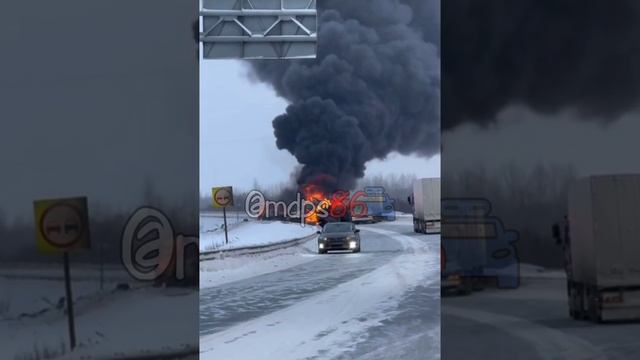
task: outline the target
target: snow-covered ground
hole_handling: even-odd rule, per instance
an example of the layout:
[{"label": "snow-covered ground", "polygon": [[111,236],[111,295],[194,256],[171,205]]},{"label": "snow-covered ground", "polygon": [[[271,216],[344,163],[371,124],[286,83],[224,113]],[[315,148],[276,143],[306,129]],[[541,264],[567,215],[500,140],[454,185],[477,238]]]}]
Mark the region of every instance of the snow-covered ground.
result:
[{"label": "snow-covered ground", "polygon": [[235,257],[227,257],[222,260],[216,260],[204,261],[200,263],[200,289],[218,286],[231,282],[245,279],[277,271],[283,270],[317,259],[316,255],[316,244],[313,240],[301,245],[260,254]]},{"label": "snow-covered ground", "polygon": [[[224,218],[222,212],[200,212],[200,233],[210,231],[217,229],[221,229],[224,223]],[[227,214],[227,225],[231,227],[236,224],[246,221],[250,219],[246,213],[239,211],[228,211]]]},{"label": "snow-covered ground", "polygon": [[[277,294],[290,286],[275,279],[301,280],[300,286],[313,288],[316,281],[323,290],[303,295],[293,282],[290,294],[283,297],[293,300],[292,304],[281,297],[272,298],[283,305],[256,317],[252,317],[216,332],[203,335],[200,342],[201,359],[280,359],[333,358],[357,350],[356,345],[366,341],[368,330],[377,327],[395,317],[400,303],[411,289],[439,281],[439,264],[437,236],[408,236],[396,231],[390,231],[388,224],[362,225],[363,252],[359,254],[316,255],[313,241],[285,252],[248,258],[226,258],[221,261],[209,261],[201,264],[201,282],[208,277],[204,285],[214,291],[212,300],[219,303],[226,300],[215,295],[218,289],[220,296],[245,297],[245,308],[261,312],[260,307],[263,302],[269,309],[269,294],[264,295],[265,299],[254,298],[254,292],[262,281],[255,282],[252,278],[265,280],[264,288]],[[434,353],[439,352],[439,324],[423,328],[435,342],[428,345]],[[228,293],[222,285],[235,280],[233,288],[241,289],[246,282],[247,293]],[[227,310],[234,311],[232,307],[208,309],[216,313],[223,313]],[[401,231],[411,230],[410,218]],[[433,354],[421,354],[420,359],[431,359]],[[428,312],[440,312],[437,308],[421,309]],[[332,274],[341,274],[342,279],[332,279]],[[350,266],[355,270],[354,276],[348,276]],[[365,268],[369,263],[371,270],[356,270]],[[393,354],[385,353],[386,358],[393,358]],[[439,297],[439,286],[434,296]],[[282,270],[291,268],[291,273]]]},{"label": "snow-covered ground", "polygon": [[[72,281],[77,347],[72,353],[69,349],[68,326],[64,303],[65,288],[58,266],[49,268],[38,266],[23,270],[0,268],[0,359],[110,359],[134,356],[181,352],[188,350],[197,351],[198,328],[192,324],[198,324],[198,290],[154,288],[146,284],[131,281],[122,270],[112,268],[106,272],[104,289],[100,292],[99,283],[90,269],[83,269],[84,280],[80,276],[77,264],[75,268],[79,279]],[[116,285],[125,282],[131,287],[127,290],[116,290]],[[74,279],[74,265],[70,272]]]},{"label": "snow-covered ground", "polygon": [[508,290],[489,288],[479,292],[475,292],[470,296],[453,296],[444,298],[442,302],[442,323],[446,325],[443,337],[443,352],[453,359],[467,359],[469,353],[474,353],[476,358],[501,360],[520,359],[526,360],[555,359],[601,360],[608,359],[640,359],[640,343],[637,338],[640,333],[640,322],[630,322],[600,324],[590,321],[574,320],[569,316],[565,273],[560,269],[550,269],[528,264],[521,264],[521,285],[518,289]]},{"label": "snow-covered ground", "polygon": [[248,221],[239,223],[229,227],[228,235],[229,243],[225,245],[225,234],[223,229],[219,228],[210,229],[201,225],[200,242],[200,252],[222,249],[230,249],[249,246],[273,244],[284,241],[305,237],[314,234],[318,229],[314,226],[308,225],[304,226],[294,223],[275,221]]},{"label": "snow-covered ground", "polygon": [[406,213],[398,211],[396,211],[395,214],[396,217],[409,218],[413,218],[413,214],[411,213]]}]

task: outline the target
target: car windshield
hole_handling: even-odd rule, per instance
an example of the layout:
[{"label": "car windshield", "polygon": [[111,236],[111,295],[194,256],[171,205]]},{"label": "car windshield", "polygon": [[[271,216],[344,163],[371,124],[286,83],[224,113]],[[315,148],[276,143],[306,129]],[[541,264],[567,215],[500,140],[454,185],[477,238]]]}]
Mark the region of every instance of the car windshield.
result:
[{"label": "car windshield", "polygon": [[348,223],[331,223],[325,225],[323,231],[325,233],[331,233],[348,232],[352,231],[352,224]]}]

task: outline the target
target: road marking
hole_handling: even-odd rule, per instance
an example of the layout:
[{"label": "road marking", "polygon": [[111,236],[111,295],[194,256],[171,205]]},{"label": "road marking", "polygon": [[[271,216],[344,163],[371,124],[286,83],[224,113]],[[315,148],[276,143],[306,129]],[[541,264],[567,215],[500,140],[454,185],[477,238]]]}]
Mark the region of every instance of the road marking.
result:
[{"label": "road marking", "polygon": [[541,359],[555,360],[560,359],[585,360],[606,360],[607,358],[602,352],[590,343],[578,337],[564,333],[564,332],[543,326],[521,318],[454,306],[447,305],[442,307],[442,314],[464,318],[495,327],[509,334],[520,338],[531,344],[537,351]]}]

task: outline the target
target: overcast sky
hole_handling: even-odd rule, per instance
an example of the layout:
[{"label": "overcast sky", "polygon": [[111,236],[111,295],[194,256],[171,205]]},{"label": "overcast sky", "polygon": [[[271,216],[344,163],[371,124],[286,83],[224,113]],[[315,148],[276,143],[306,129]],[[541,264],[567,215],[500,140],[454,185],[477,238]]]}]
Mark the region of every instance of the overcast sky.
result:
[{"label": "overcast sky", "polygon": [[574,112],[566,111],[551,115],[542,115],[522,107],[510,107],[500,112],[497,123],[485,128],[467,124],[443,133],[443,145],[445,157],[444,167],[447,173],[484,166],[488,171],[499,170],[504,164],[513,163],[525,169],[529,169],[537,164],[548,165],[568,165],[574,168],[578,176],[620,173],[640,173],[640,162],[637,157],[640,152],[640,143],[637,138],[640,133],[639,114],[634,112],[628,113],[616,121],[607,124],[597,121],[586,121]]},{"label": "overcast sky", "polygon": [[[20,216],[26,221],[31,221],[34,199],[74,196],[88,196],[91,210],[98,204],[128,212],[141,205],[145,182],[152,184],[167,205],[190,203],[197,207],[198,65],[196,46],[193,41],[192,25],[198,4],[168,0],[143,0],[130,2],[81,2],[37,2],[37,6],[30,2],[14,1],[0,3],[0,41],[3,45],[0,67],[0,118],[2,122],[0,133],[0,209],[10,218]],[[140,20],[149,17],[149,7],[153,6],[153,22],[165,24],[154,30],[154,37],[148,36],[149,23]],[[43,28],[53,41],[31,41],[43,35]]]},{"label": "overcast sky", "polygon": [[[201,65],[200,179],[201,193],[209,193],[212,186],[231,185],[245,190],[251,188],[255,180],[261,186],[277,185],[291,180],[291,175],[297,164],[296,160],[288,152],[277,150],[271,122],[274,117],[284,112],[287,105],[285,100],[276,96],[275,92],[267,85],[250,81],[247,76],[246,65],[239,61],[209,60]],[[402,174],[415,175],[419,177],[440,177],[440,157],[425,158],[392,154],[385,160],[375,160],[368,163],[366,175]]]}]

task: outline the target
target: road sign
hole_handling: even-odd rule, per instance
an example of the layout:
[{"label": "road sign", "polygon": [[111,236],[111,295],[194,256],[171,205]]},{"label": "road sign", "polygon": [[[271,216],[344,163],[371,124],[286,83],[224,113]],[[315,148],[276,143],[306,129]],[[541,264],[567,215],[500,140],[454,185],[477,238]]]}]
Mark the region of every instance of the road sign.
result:
[{"label": "road sign", "polygon": [[225,244],[228,244],[228,236],[226,214],[226,207],[233,206],[233,192],[232,187],[228,186],[229,187],[220,187],[212,189],[212,204],[214,208],[222,208],[223,210],[224,227],[225,233]]},{"label": "road sign", "polygon": [[202,9],[200,13],[202,20],[202,29],[200,35],[200,40],[202,44],[203,59],[284,59],[315,58],[317,53],[317,33],[318,25],[316,5],[316,0],[202,0]]},{"label": "road sign", "polygon": [[88,249],[90,245],[89,236],[88,216],[87,201],[86,197],[44,200],[35,201],[34,206],[37,247],[39,251],[47,253],[83,249]]},{"label": "road sign", "polygon": [[85,197],[58,199],[34,201],[34,209],[37,247],[39,251],[48,253],[63,252],[63,257],[65,284],[65,300],[67,307],[68,324],[71,350],[75,348],[76,344],[73,305],[69,259],[69,250],[89,249],[89,231],[87,198]]},{"label": "road sign", "polygon": [[225,208],[234,205],[233,200],[233,192],[232,187],[220,187],[212,189],[212,204],[214,208]]}]

